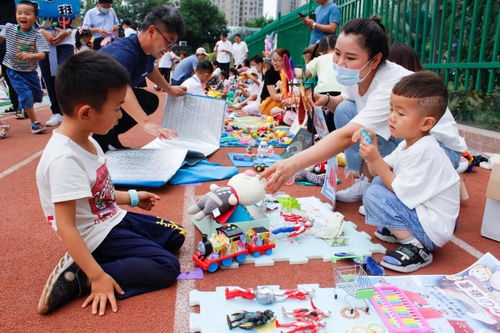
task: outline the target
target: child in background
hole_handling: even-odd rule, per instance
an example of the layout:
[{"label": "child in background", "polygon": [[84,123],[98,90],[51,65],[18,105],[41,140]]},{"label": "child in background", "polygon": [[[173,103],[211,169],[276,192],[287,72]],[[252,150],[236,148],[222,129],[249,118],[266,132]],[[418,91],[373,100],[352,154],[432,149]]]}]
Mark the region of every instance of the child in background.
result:
[{"label": "child in background", "polygon": [[91,41],[92,37],[92,34],[89,29],[78,28],[76,33],[75,36],[75,51],[78,52],[93,49]]},{"label": "child in background", "polygon": [[212,65],[213,64],[206,60],[203,60],[198,63],[195,70],[195,74],[181,84],[183,86],[187,88],[187,93],[190,94],[202,95],[206,95],[206,85],[212,76],[213,70],[214,70]]},{"label": "child in background", "polygon": [[229,71],[229,79],[228,77],[229,83],[229,87],[228,91],[236,91],[238,83],[238,73],[237,69],[233,68],[232,67]]},{"label": "child in background", "polygon": [[16,118],[21,119],[28,117],[31,121],[31,132],[35,134],[43,133],[45,128],[37,119],[33,106],[35,102],[41,102],[43,97],[43,93],[40,86],[40,81],[37,72],[38,62],[46,57],[49,51],[49,47],[46,40],[34,25],[37,19],[38,11],[37,5],[29,1],[20,1],[16,7],[16,20],[18,24],[6,23],[5,28],[0,31],[0,42],[6,41],[6,52],[3,63],[7,68],[7,73],[14,89],[18,95],[19,103],[19,109],[16,113]]},{"label": "child in background", "polygon": [[248,90],[248,96],[245,100],[240,103],[239,107],[241,107],[244,114],[256,116],[260,116],[259,104],[261,103],[260,97],[263,87],[263,82],[259,81],[258,77],[258,73],[253,69],[249,69],[246,73],[248,77],[252,80],[252,84],[249,85]]},{"label": "child in background", "polygon": [[[376,135],[371,131],[372,144],[361,138],[360,154],[365,161],[371,174],[376,177],[363,196],[367,224],[378,226],[375,236],[384,241],[402,244],[397,250],[388,252],[381,261],[382,266],[401,272],[413,272],[432,263],[432,251],[437,247],[441,247],[451,239],[460,208],[459,177],[447,155],[433,136],[428,133],[445,113],[448,100],[448,91],[441,79],[431,72],[426,71],[416,73],[402,78],[392,89],[391,108],[388,120],[392,136],[404,139],[392,153],[383,159],[377,148]],[[360,140],[360,130],[353,135],[353,141]]]},{"label": "child in background", "polygon": [[99,145],[92,137],[93,133],[106,134],[122,116],[120,107],[124,101],[129,81],[129,75],[119,63],[108,55],[91,51],[74,54],[61,66],[56,81],[56,90],[64,117],[61,126],[54,131],[42,155],[36,173],[37,184],[42,207],[47,221],[57,233],[67,251],[48,278],[38,304],[38,313],[43,314],[48,313],[78,297],[90,293],[83,303],[83,307],[92,304],[92,314],[104,315],[108,300],[114,313],[118,310],[115,297],[121,299],[167,287],[175,282],[180,270],[179,262],[175,255],[184,242],[185,230],[171,221],[154,216],[130,212],[122,209],[118,205],[128,205],[150,210],[159,198],[156,194],[143,191],[115,191],[106,166],[106,159]]}]

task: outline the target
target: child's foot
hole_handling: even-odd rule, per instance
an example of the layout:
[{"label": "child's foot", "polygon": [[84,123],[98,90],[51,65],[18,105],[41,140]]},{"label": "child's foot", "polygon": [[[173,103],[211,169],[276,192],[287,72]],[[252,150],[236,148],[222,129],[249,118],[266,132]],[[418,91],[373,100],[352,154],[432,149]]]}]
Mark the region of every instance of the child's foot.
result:
[{"label": "child's foot", "polygon": [[413,272],[423,267],[427,266],[431,264],[433,260],[433,256],[431,252],[424,247],[418,247],[412,244],[402,244],[398,249],[393,251],[389,251],[382,259],[380,264],[385,267],[396,271],[406,273]]},{"label": "child's foot", "polygon": [[16,115],[16,119],[27,119],[28,117],[24,109],[17,109],[16,112],[15,117]]},{"label": "child's foot", "polygon": [[381,240],[389,243],[398,244],[400,243],[399,239],[394,236],[391,232],[390,230],[385,227],[380,227],[382,228],[378,228],[374,233],[374,234],[377,238]]},{"label": "child's foot", "polygon": [[17,109],[12,106],[11,107],[3,111],[5,113],[17,113]]},{"label": "child's foot", "polygon": [[38,314],[45,314],[53,311],[63,305],[89,292],[90,288],[88,283],[88,279],[81,269],[73,262],[67,269],[63,270],[63,269],[71,258],[67,253],[61,259],[49,277],[44,288],[38,304]]},{"label": "child's foot", "polygon": [[46,128],[39,122],[33,122],[31,126],[31,132],[34,134],[40,134],[46,131]]}]

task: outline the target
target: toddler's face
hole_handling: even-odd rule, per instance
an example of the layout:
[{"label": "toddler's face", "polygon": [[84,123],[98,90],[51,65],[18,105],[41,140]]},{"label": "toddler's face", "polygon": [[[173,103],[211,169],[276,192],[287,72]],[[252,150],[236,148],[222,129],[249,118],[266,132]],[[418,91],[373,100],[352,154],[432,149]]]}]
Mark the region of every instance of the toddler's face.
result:
[{"label": "toddler's face", "polygon": [[420,108],[420,99],[416,98],[409,98],[392,94],[391,97],[391,108],[388,119],[391,135],[395,137],[409,139],[418,138],[422,136],[422,133],[426,132],[431,129],[424,128],[424,123],[427,118],[433,118],[424,116]]},{"label": "toddler's face", "polygon": [[29,5],[21,4],[16,7],[16,20],[20,27],[21,32],[22,31],[27,31],[31,29],[37,19],[34,8]]}]

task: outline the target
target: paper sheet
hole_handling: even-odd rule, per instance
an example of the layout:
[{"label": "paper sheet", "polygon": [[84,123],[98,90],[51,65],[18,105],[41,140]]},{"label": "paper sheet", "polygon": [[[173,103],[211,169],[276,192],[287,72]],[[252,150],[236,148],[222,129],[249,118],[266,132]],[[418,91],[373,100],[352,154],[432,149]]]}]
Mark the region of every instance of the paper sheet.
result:
[{"label": "paper sheet", "polygon": [[207,156],[213,153],[219,148],[226,106],[225,100],[203,96],[187,94],[186,96],[177,98],[168,96],[162,122],[163,127],[174,130],[178,133],[178,137],[170,140],[155,140],[155,146],[163,148],[167,147],[184,148],[189,150],[198,151]]},{"label": "paper sheet", "polygon": [[128,149],[126,150],[118,150],[106,152],[107,166],[114,184],[117,185],[128,185],[158,187],[166,183],[177,171],[181,166],[187,153],[186,149]]}]

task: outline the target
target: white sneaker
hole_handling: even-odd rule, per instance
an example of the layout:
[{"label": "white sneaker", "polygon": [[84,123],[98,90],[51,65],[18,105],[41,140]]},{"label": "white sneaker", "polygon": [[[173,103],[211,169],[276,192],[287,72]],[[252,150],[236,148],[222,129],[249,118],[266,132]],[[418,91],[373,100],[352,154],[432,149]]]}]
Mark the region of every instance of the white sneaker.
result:
[{"label": "white sneaker", "polygon": [[364,206],[365,205],[361,205],[358,210],[359,214],[364,215],[362,216],[366,216],[366,212]]},{"label": "white sneaker", "polygon": [[368,180],[365,176],[361,176],[359,179],[355,180],[353,185],[346,189],[336,192],[336,200],[342,202],[356,202],[361,200],[366,189],[370,186],[370,182]]},{"label": "white sneaker", "polygon": [[51,118],[46,122],[46,126],[47,126],[51,127],[60,125],[63,119],[63,116],[60,114],[52,114]]}]

